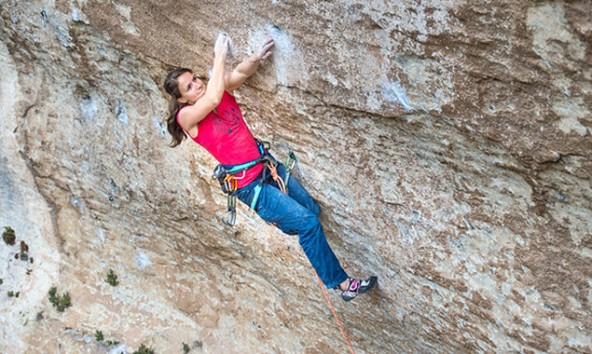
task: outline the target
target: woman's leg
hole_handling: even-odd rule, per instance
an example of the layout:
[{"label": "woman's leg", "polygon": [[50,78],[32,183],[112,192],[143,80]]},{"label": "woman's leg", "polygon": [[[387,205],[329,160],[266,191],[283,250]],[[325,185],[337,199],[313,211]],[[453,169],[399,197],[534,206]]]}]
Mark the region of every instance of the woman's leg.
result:
[{"label": "woman's leg", "polygon": [[[255,208],[256,213],[265,221],[276,224],[284,233],[291,234],[297,233],[299,237],[299,242],[304,252],[326,287],[333,288],[348,279],[348,276],[341,266],[335,255],[327,242],[322,226],[316,214],[301,204],[290,196],[283,193],[273,185],[263,184]],[[246,204],[250,204],[253,192],[252,186],[247,186],[237,194],[238,198]]]},{"label": "woman's leg", "polygon": [[[317,216],[319,216],[321,212],[319,205],[303,186],[299,182],[294,175],[291,175],[288,181],[287,187],[289,196],[291,197],[304,207],[311,211]],[[285,182],[286,176],[286,169],[283,164],[279,163],[277,167],[278,174]],[[274,181],[273,185],[277,185]]]}]

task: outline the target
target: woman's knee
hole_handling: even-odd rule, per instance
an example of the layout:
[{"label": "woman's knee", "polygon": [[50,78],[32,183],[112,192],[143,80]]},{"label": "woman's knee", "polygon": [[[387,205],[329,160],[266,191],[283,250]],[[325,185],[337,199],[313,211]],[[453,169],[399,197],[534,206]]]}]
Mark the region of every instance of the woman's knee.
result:
[{"label": "woman's knee", "polygon": [[319,218],[316,214],[311,211],[306,216],[302,217],[301,221],[300,234],[313,234],[319,231],[317,230],[322,227],[321,222]]},{"label": "woman's knee", "polygon": [[312,211],[317,218],[320,217],[321,213],[321,209],[317,201],[315,200],[314,199],[312,204],[313,204],[311,208],[311,213]]}]

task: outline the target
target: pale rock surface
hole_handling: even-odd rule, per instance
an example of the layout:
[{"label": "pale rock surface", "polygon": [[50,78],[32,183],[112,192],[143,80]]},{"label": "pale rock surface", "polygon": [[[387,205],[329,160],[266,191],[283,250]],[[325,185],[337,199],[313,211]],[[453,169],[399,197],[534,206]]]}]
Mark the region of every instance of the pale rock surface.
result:
[{"label": "pale rock surface", "polygon": [[[181,353],[185,342],[194,353],[340,353],[348,351],[313,273],[295,237],[285,236],[241,206],[235,230],[221,225],[219,218],[226,201],[209,175],[216,162],[191,141],[171,150],[163,121],[167,104],[161,85],[167,71],[175,66],[193,66],[204,76],[212,61],[214,36],[222,29],[232,35],[239,58],[250,54],[268,33],[277,41],[274,55],[236,95],[255,134],[271,142],[280,157],[292,148],[300,158],[297,175],[321,203],[328,239],[346,269],[354,275],[378,274],[378,290],[345,305],[333,291],[329,293],[356,353],[592,353],[592,160],[592,14],[589,1],[459,1],[437,0],[379,1],[174,1],[104,0],[0,1],[0,225],[14,228],[18,239],[27,241],[34,264],[13,259],[18,247],[1,244],[0,287],[0,353],[131,353],[143,343],[159,353]],[[70,293],[73,305],[61,314],[49,303],[47,293],[52,285]],[[110,268],[120,277],[116,288],[104,281]],[[95,341],[97,330],[119,345]],[[19,291],[19,298],[7,298],[7,291]]]}]

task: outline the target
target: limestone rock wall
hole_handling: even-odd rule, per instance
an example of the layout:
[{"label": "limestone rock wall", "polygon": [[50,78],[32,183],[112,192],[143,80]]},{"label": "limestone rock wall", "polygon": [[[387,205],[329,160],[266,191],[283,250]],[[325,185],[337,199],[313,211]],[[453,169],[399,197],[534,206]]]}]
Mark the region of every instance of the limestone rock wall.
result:
[{"label": "limestone rock wall", "polygon": [[[226,202],[210,175],[216,162],[192,142],[171,150],[163,121],[167,104],[161,84],[169,68],[188,65],[203,75],[211,64],[215,34],[223,29],[232,35],[240,59],[251,53],[268,33],[276,42],[274,54],[236,95],[255,134],[273,143],[275,154],[283,157],[290,148],[300,157],[296,174],[321,203],[327,238],[351,275],[378,274],[379,290],[345,305],[334,292],[329,292],[356,353],[471,353],[476,352],[567,353],[592,352],[592,191],[589,183],[592,172],[592,21],[588,1],[451,1],[441,0],[317,2],[311,1],[179,1],[95,0],[0,1],[0,227],[10,226],[29,246],[30,263],[13,258],[19,246],[0,246],[1,352],[130,353],[144,343],[159,353],[180,353],[185,343],[192,352],[336,353],[348,350],[296,238],[283,235],[242,206],[234,230],[218,222]],[[73,305],[61,314],[49,303],[47,293],[52,285],[71,295]],[[114,288],[104,280],[112,268],[121,283]],[[102,331],[106,340],[96,341],[96,331]],[[19,292],[19,297],[7,297],[7,291]]]}]

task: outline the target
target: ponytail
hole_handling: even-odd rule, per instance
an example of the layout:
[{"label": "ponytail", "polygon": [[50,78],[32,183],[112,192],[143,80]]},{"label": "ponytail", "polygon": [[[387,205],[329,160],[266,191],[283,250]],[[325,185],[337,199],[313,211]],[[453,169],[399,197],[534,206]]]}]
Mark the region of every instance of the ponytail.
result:
[{"label": "ponytail", "polygon": [[193,73],[190,69],[184,68],[177,68],[168,74],[164,82],[164,87],[166,91],[171,97],[169,100],[169,105],[168,109],[169,111],[167,119],[167,131],[171,134],[172,138],[170,145],[173,148],[179,145],[186,137],[186,135],[177,121],[177,115],[181,108],[183,108],[186,104],[179,103],[177,99],[182,97],[178,88],[177,78],[185,72]]}]

